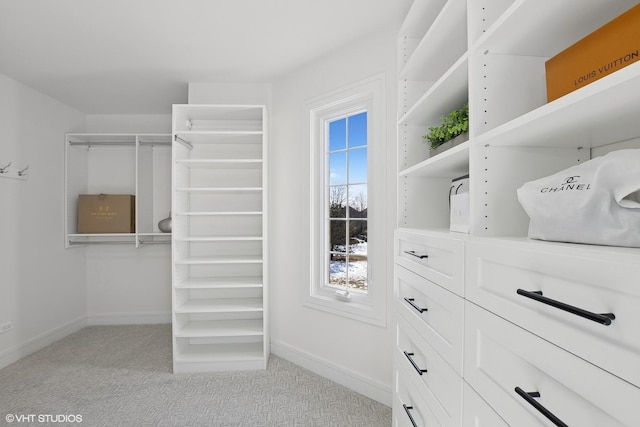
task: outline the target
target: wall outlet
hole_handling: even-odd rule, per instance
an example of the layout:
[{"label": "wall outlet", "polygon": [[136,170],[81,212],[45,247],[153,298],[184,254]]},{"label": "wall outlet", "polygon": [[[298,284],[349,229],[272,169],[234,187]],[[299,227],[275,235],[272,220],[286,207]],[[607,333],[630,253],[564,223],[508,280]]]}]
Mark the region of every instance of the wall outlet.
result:
[{"label": "wall outlet", "polygon": [[8,332],[8,331],[12,330],[14,326],[12,321],[9,321],[2,324],[0,324],[0,333]]}]

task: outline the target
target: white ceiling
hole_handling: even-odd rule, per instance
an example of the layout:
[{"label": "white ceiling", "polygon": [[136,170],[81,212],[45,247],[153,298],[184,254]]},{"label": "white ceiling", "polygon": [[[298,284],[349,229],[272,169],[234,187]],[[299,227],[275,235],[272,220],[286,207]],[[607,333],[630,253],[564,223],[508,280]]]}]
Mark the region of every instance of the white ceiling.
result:
[{"label": "white ceiling", "polygon": [[410,0],[0,0],[0,73],[6,75],[88,114],[147,114],[170,113],[171,104],[186,102],[188,82],[269,82],[278,76],[384,27],[398,24]]}]

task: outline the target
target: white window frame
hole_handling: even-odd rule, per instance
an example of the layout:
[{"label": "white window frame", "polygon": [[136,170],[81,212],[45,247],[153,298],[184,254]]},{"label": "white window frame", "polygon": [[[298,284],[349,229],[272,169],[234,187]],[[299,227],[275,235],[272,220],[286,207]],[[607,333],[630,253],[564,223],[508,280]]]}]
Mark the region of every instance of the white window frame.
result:
[{"label": "white window frame", "polygon": [[[306,103],[305,112],[308,119],[308,135],[310,147],[311,195],[310,211],[311,249],[309,290],[305,296],[305,306],[325,311],[380,326],[386,326],[386,300],[387,296],[386,271],[386,196],[387,186],[385,149],[386,113],[384,96],[385,76],[381,74],[312,100]],[[327,285],[327,257],[325,230],[325,209],[328,197],[326,187],[326,147],[328,122],[363,111],[367,111],[367,178],[368,192],[367,196],[368,244],[368,285],[367,292],[350,292],[346,297]]]}]

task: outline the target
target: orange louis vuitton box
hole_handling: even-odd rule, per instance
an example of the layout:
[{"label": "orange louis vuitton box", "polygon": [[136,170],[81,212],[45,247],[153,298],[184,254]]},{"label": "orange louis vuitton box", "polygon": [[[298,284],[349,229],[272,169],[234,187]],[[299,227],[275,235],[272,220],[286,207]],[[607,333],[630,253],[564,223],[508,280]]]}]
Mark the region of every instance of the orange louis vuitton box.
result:
[{"label": "orange louis vuitton box", "polygon": [[636,5],[624,13],[545,62],[547,90],[547,101],[549,102],[593,82],[633,63],[640,60],[640,5]]},{"label": "orange louis vuitton box", "polygon": [[77,233],[81,234],[104,233],[135,233],[135,196],[131,195],[117,195],[99,194],[97,195],[79,195],[77,212],[78,214]]}]

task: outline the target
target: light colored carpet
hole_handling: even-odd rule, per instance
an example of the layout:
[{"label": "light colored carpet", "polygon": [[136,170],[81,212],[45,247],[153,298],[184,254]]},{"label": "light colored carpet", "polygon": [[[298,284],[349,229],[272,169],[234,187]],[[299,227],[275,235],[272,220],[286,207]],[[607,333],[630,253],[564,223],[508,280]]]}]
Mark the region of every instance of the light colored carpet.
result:
[{"label": "light colored carpet", "polygon": [[[6,415],[50,415],[50,425],[115,426],[320,426],[370,427],[391,425],[391,409],[276,356],[272,356],[267,370],[198,374],[171,374],[171,334],[169,325],[137,325],[133,326],[92,326],[83,329],[5,368],[0,370],[0,425],[6,422]],[[82,423],[60,423],[65,419],[73,422],[73,418],[54,418],[60,415],[81,415]],[[37,422],[44,418],[34,417],[32,423],[14,421],[12,425],[48,425]]]}]

